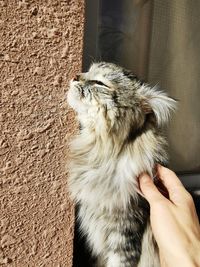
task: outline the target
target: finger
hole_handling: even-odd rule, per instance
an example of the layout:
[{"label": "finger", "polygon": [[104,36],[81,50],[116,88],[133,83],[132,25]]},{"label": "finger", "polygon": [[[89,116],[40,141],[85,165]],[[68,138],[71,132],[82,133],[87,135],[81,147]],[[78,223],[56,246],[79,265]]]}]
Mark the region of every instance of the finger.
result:
[{"label": "finger", "polygon": [[165,259],[162,254],[161,251],[159,254],[160,258],[160,262],[162,267],[168,267],[166,263]]},{"label": "finger", "polygon": [[167,189],[169,194],[169,199],[175,204],[185,204],[186,196],[187,195],[189,194],[185,189],[183,185],[179,179],[173,171],[167,168],[160,165],[158,165],[157,170],[158,176],[164,185]]},{"label": "finger", "polygon": [[162,200],[165,200],[164,196],[160,193],[154,184],[151,178],[148,174],[145,173],[141,175],[140,174],[139,181],[140,188],[145,197],[150,204],[150,205],[154,203],[155,202]]},{"label": "finger", "polygon": [[157,170],[158,176],[162,181],[167,188],[168,189],[173,188],[175,186],[180,186],[184,187],[183,186],[181,182],[174,172],[171,170],[158,164],[157,166]]}]

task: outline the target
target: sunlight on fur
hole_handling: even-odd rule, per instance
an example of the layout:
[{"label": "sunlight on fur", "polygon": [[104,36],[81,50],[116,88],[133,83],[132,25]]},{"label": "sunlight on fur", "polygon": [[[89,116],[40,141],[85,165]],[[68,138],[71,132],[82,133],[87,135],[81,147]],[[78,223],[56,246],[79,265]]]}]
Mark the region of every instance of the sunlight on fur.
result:
[{"label": "sunlight on fur", "polygon": [[176,109],[176,101],[163,92],[151,87],[147,84],[141,82],[131,72],[111,63],[100,62],[92,64],[88,72],[80,74],[71,82],[67,97],[69,105],[76,111],[81,128],[80,132],[71,143],[71,161],[70,166],[69,189],[74,202],[80,204],[79,218],[82,232],[87,237],[88,245],[98,260],[97,267],[158,267],[159,263],[156,244],[153,238],[149,222],[149,207],[146,201],[139,193],[137,178],[142,172],[146,171],[152,176],[156,163],[167,163],[166,146],[166,140],[162,133],[162,128],[169,120],[171,111]]}]

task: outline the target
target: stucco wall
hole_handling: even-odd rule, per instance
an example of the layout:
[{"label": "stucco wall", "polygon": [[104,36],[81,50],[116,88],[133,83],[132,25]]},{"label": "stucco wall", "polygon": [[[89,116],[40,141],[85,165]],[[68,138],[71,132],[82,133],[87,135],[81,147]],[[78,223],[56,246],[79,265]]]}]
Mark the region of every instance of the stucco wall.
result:
[{"label": "stucco wall", "polygon": [[81,68],[82,42],[84,10],[84,0],[78,0],[37,0],[6,0],[0,2],[0,83],[0,173],[0,265],[21,267],[32,266],[45,266],[52,267],[71,266],[73,231],[73,208],[67,193],[67,177],[65,169],[68,151],[66,144],[70,135],[76,129],[72,112],[66,107],[65,98],[68,82]]}]

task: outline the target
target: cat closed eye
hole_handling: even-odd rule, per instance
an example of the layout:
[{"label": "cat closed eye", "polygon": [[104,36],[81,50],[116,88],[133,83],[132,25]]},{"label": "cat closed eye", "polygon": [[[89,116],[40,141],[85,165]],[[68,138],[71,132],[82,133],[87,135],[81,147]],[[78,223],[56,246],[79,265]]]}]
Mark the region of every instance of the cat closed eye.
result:
[{"label": "cat closed eye", "polygon": [[95,84],[102,86],[109,87],[107,85],[100,81],[96,80],[91,80],[91,82],[93,82]]}]

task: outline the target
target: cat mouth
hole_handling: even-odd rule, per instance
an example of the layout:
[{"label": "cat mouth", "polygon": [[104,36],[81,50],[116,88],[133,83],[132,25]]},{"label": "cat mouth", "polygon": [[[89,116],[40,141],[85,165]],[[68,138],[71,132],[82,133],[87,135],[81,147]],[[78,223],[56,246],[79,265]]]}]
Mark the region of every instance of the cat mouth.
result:
[{"label": "cat mouth", "polygon": [[85,111],[85,106],[82,101],[82,100],[85,96],[84,97],[84,92],[82,87],[79,82],[75,81],[71,81],[70,84],[70,86],[66,96],[69,106],[79,113],[81,113]]},{"label": "cat mouth", "polygon": [[81,82],[73,81],[75,80],[71,81],[70,85],[70,89],[75,90],[78,92],[81,97],[84,97],[84,90],[81,84],[79,83]]},{"label": "cat mouth", "polygon": [[82,95],[81,88],[81,87],[78,82],[74,81],[71,81],[70,86],[68,93],[68,95],[72,96],[71,97],[80,99],[81,95]]},{"label": "cat mouth", "polygon": [[77,86],[71,83],[70,86],[70,87],[67,93],[67,101],[70,106],[74,109],[76,109],[76,105],[77,107],[79,100],[80,102],[80,94],[78,89]]}]

